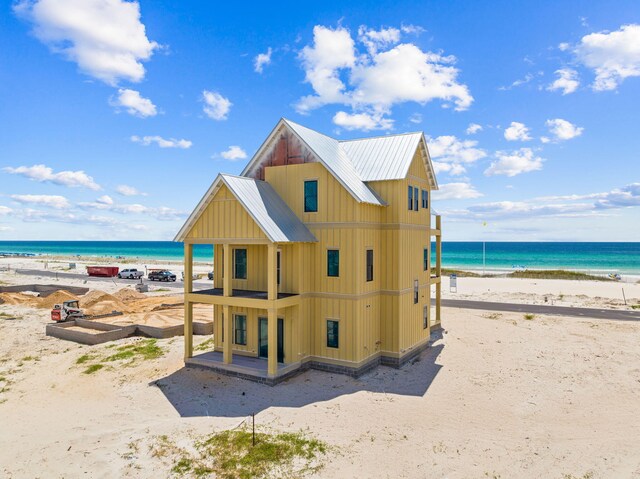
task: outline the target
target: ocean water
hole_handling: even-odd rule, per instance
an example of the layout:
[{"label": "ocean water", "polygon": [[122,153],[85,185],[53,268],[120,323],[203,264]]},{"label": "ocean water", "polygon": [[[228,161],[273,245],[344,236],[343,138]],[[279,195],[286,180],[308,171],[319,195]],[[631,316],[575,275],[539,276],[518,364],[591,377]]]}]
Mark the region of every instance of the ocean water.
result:
[{"label": "ocean water", "polygon": [[[516,242],[486,242],[485,247],[485,267],[487,271],[509,271],[522,268],[537,269],[565,269],[604,273],[640,274],[640,243],[622,243]],[[161,241],[149,242],[123,241],[0,241],[0,253],[22,253],[76,256],[112,257],[119,256],[128,258],[151,259],[182,261],[183,245],[179,243]],[[483,270],[483,242],[442,242],[443,267],[477,270]],[[197,262],[212,262],[213,252],[211,245],[194,245],[194,257]]]}]

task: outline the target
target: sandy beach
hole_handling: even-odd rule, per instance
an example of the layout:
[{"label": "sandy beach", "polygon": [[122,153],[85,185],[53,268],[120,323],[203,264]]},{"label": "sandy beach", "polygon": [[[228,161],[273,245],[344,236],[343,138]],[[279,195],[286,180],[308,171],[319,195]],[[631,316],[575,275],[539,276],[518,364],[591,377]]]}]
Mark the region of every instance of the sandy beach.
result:
[{"label": "sandy beach", "polygon": [[[274,388],[183,367],[183,337],[156,341],[162,355],[152,360],[115,361],[93,374],[85,374],[86,366],[79,358],[107,356],[115,344],[86,346],[45,336],[44,331],[50,311],[32,304],[0,304],[0,419],[0,470],[4,478],[145,477],[171,477],[171,460],[151,453],[159,438],[166,435],[174,444],[185,445],[209,433],[236,427],[254,412],[260,430],[301,432],[326,442],[331,448],[320,460],[322,467],[310,476],[332,478],[355,477],[576,477],[640,477],[640,455],[633,439],[640,435],[640,323],[547,316],[525,319],[522,314],[444,308],[443,330],[429,350],[400,370],[382,367],[358,379],[316,371],[308,371]],[[556,304],[624,308],[618,283],[542,280],[459,278],[457,293],[450,293],[445,279],[445,297]],[[59,284],[82,285],[123,298],[135,295],[109,279],[93,282],[63,278]],[[16,274],[13,270],[0,272],[1,284],[51,283],[52,278]],[[168,291],[159,284],[148,296],[148,306],[165,298],[180,299],[180,289]],[[624,284],[628,303],[640,304],[640,284]],[[35,259],[19,259],[24,268],[43,268]],[[142,343],[139,337],[116,341],[116,346]],[[207,348],[208,337],[195,337],[196,346]],[[207,273],[209,265],[197,265],[196,272]]]}]

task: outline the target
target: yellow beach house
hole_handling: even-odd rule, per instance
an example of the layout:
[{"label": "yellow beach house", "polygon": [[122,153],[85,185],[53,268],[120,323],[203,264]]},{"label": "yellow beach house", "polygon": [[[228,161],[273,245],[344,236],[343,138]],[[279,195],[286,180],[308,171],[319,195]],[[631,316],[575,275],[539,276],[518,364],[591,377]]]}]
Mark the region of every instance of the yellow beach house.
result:
[{"label": "yellow beach house", "polygon": [[[340,141],[282,118],[239,176],[219,174],[174,240],[184,243],[185,273],[185,361],[188,366],[209,367],[219,372],[273,384],[309,367],[357,376],[380,364],[399,367],[428,347],[431,331],[440,326],[440,265],[441,235],[440,216],[432,225],[431,192],[438,187],[423,133],[413,133]],[[193,355],[193,304],[213,304],[214,336],[213,350]],[[195,291],[192,279],[194,244],[214,244],[214,279],[209,288]],[[432,270],[431,245],[435,239],[435,266]],[[435,305],[431,307],[432,285],[435,292]]]}]

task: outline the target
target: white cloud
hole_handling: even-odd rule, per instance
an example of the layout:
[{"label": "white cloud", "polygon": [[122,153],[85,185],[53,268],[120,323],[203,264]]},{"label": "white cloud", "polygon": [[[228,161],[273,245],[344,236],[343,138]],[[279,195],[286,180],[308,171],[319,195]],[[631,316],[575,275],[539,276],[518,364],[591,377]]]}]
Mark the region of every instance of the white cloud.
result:
[{"label": "white cloud", "polygon": [[471,184],[463,182],[454,182],[439,185],[439,189],[432,193],[434,200],[461,199],[471,199],[483,196],[482,193],[478,192]]},{"label": "white cloud", "polygon": [[1,206],[0,204],[0,216],[7,215],[11,213],[12,213],[13,210],[10,208],[5,206]]},{"label": "white cloud", "polygon": [[247,158],[247,154],[241,147],[233,145],[235,146],[230,146],[227,150],[220,153],[220,156],[225,159],[232,161],[234,161]]},{"label": "white cloud", "polygon": [[451,216],[465,219],[489,219],[498,220],[507,219],[511,220],[538,217],[554,217],[567,218],[597,216],[602,216],[608,210],[636,207],[640,207],[640,183],[633,183],[620,188],[616,188],[607,192],[577,195],[565,195],[541,197],[523,201],[501,201],[474,205],[462,210],[451,211]]},{"label": "white cloud", "polygon": [[555,72],[559,77],[547,87],[547,90],[552,91],[561,90],[563,95],[566,95],[575,92],[579,86],[578,75],[577,71],[569,68],[563,68],[565,69],[560,69]]},{"label": "white cloud", "polygon": [[272,48],[270,46],[266,53],[261,53],[257,55],[254,59],[254,70],[259,73],[263,73],[263,68],[271,63]]},{"label": "white cloud", "polygon": [[[573,124],[566,120],[560,119],[552,119],[546,121],[545,124],[549,129],[550,133],[554,136],[555,141],[563,141],[571,139],[581,135],[584,129]],[[544,143],[548,141],[543,140]]]},{"label": "white cloud", "polygon": [[124,107],[129,114],[143,118],[157,115],[157,109],[150,99],[143,98],[138,91],[127,89],[119,89],[117,97],[111,100],[110,104],[115,107]]},{"label": "white cloud", "polygon": [[558,49],[561,51],[566,51],[570,49],[570,44],[566,42],[563,42],[558,45]]},{"label": "white cloud", "polygon": [[409,34],[419,35],[425,32],[426,31],[423,27],[410,24],[408,25],[401,25],[401,29],[402,33]]},{"label": "white cloud", "polygon": [[116,193],[117,191],[120,195],[127,196],[145,196],[148,194],[140,192],[137,188],[131,186],[125,185],[118,185],[116,188]]},{"label": "white cloud", "polygon": [[529,133],[529,128],[525,124],[518,122],[511,122],[510,126],[504,130],[504,138],[508,141],[527,141],[532,139]]},{"label": "white cloud", "polygon": [[104,195],[96,199],[97,203],[101,203],[107,205],[113,205],[114,201],[113,200],[110,196],[106,195]]},{"label": "white cloud", "polygon": [[77,64],[81,71],[110,85],[115,85],[121,80],[137,82],[144,78],[145,70],[141,62],[149,59],[159,45],[147,38],[144,25],[140,20],[139,3],[120,0],[22,0],[14,5],[15,13],[33,23],[33,34],[54,52],[60,53]]},{"label": "white cloud", "polygon": [[13,231],[13,229],[12,227],[0,225],[0,232],[4,232]]},{"label": "white cloud", "polygon": [[486,176],[501,175],[505,175],[511,177],[524,173],[542,169],[543,159],[534,155],[533,149],[527,148],[522,148],[512,152],[497,151],[496,154],[497,161],[492,162],[489,168],[484,172]]},{"label": "white cloud", "polygon": [[409,120],[411,123],[418,124],[422,123],[423,119],[422,115],[419,113],[413,113],[409,118]]},{"label": "white cloud", "polygon": [[359,130],[363,131],[380,130],[388,130],[393,128],[393,120],[386,118],[385,119],[381,113],[356,113],[350,114],[343,111],[338,111],[333,118],[333,123],[347,130]]},{"label": "white cloud", "polygon": [[404,29],[386,28],[377,31],[360,26],[357,45],[348,30],[342,27],[333,29],[318,25],[314,27],[314,40],[312,45],[305,46],[300,53],[300,58],[305,74],[305,81],[311,85],[315,94],[302,97],[295,106],[298,112],[305,113],[325,105],[338,104],[353,107],[353,114],[388,115],[394,105],[406,102],[425,104],[436,99],[442,100],[445,107],[453,106],[457,110],[466,110],[473,100],[466,85],[459,83],[457,79],[459,71],[455,66],[456,57],[430,52],[425,52],[412,43],[399,43]]},{"label": "white cloud", "polygon": [[358,39],[367,49],[370,55],[375,55],[378,50],[386,48],[396,44],[400,41],[401,31],[396,28],[382,28],[379,30],[370,29],[363,25],[358,28]]},{"label": "white cloud", "polygon": [[434,138],[436,139],[427,138],[428,149],[436,172],[446,172],[452,175],[459,175],[466,172],[464,165],[473,163],[487,156],[486,151],[477,147],[478,142],[473,140],[461,140],[454,136],[448,135]]},{"label": "white cloud", "polygon": [[150,144],[155,143],[161,148],[174,148],[187,149],[192,146],[192,142],[188,140],[182,139],[178,140],[173,138],[165,139],[159,136],[148,136],[140,137],[135,135],[130,138],[132,142],[138,143],[142,145],[147,146],[152,145]]},{"label": "white cloud", "polygon": [[15,201],[24,204],[34,204],[59,209],[64,209],[69,207],[70,205],[69,201],[64,196],[54,195],[33,195],[29,194],[21,195],[17,194],[10,197]]},{"label": "white cloud", "polygon": [[204,113],[210,118],[216,120],[226,120],[228,116],[232,104],[229,99],[224,97],[220,93],[204,90],[202,94],[202,99],[205,104],[203,108]]},{"label": "white cloud", "polygon": [[627,78],[640,76],[640,24],[631,24],[621,26],[619,30],[611,32],[605,31],[591,34],[584,36],[574,50],[579,61],[585,66],[594,70],[596,76],[592,88],[597,91],[615,90],[622,81]]},{"label": "white cloud", "polygon": [[62,171],[54,173],[52,168],[40,164],[29,167],[21,166],[16,168],[10,167],[3,168],[3,171],[12,174],[17,174],[39,182],[48,182],[70,187],[82,187],[94,190],[98,190],[102,188],[94,181],[92,177],[88,175],[83,171]]},{"label": "white cloud", "polygon": [[466,134],[468,135],[472,135],[478,133],[478,132],[483,130],[483,128],[481,125],[474,123],[469,124],[469,125],[466,130]]}]

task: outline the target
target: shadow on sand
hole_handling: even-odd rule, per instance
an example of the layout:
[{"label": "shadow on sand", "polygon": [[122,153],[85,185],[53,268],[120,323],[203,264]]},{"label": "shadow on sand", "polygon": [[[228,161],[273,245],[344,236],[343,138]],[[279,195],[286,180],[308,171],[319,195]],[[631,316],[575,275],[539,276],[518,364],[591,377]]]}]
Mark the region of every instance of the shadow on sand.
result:
[{"label": "shadow on sand", "polygon": [[441,333],[435,333],[431,340],[437,340],[436,344],[426,350],[422,354],[399,369],[381,366],[357,379],[342,375],[312,370],[304,372],[273,387],[226,376],[199,368],[184,368],[149,384],[157,386],[182,417],[216,416],[221,417],[242,417],[261,412],[270,407],[300,407],[363,391],[420,397],[424,395],[442,367],[435,362],[444,346],[441,340]]}]

